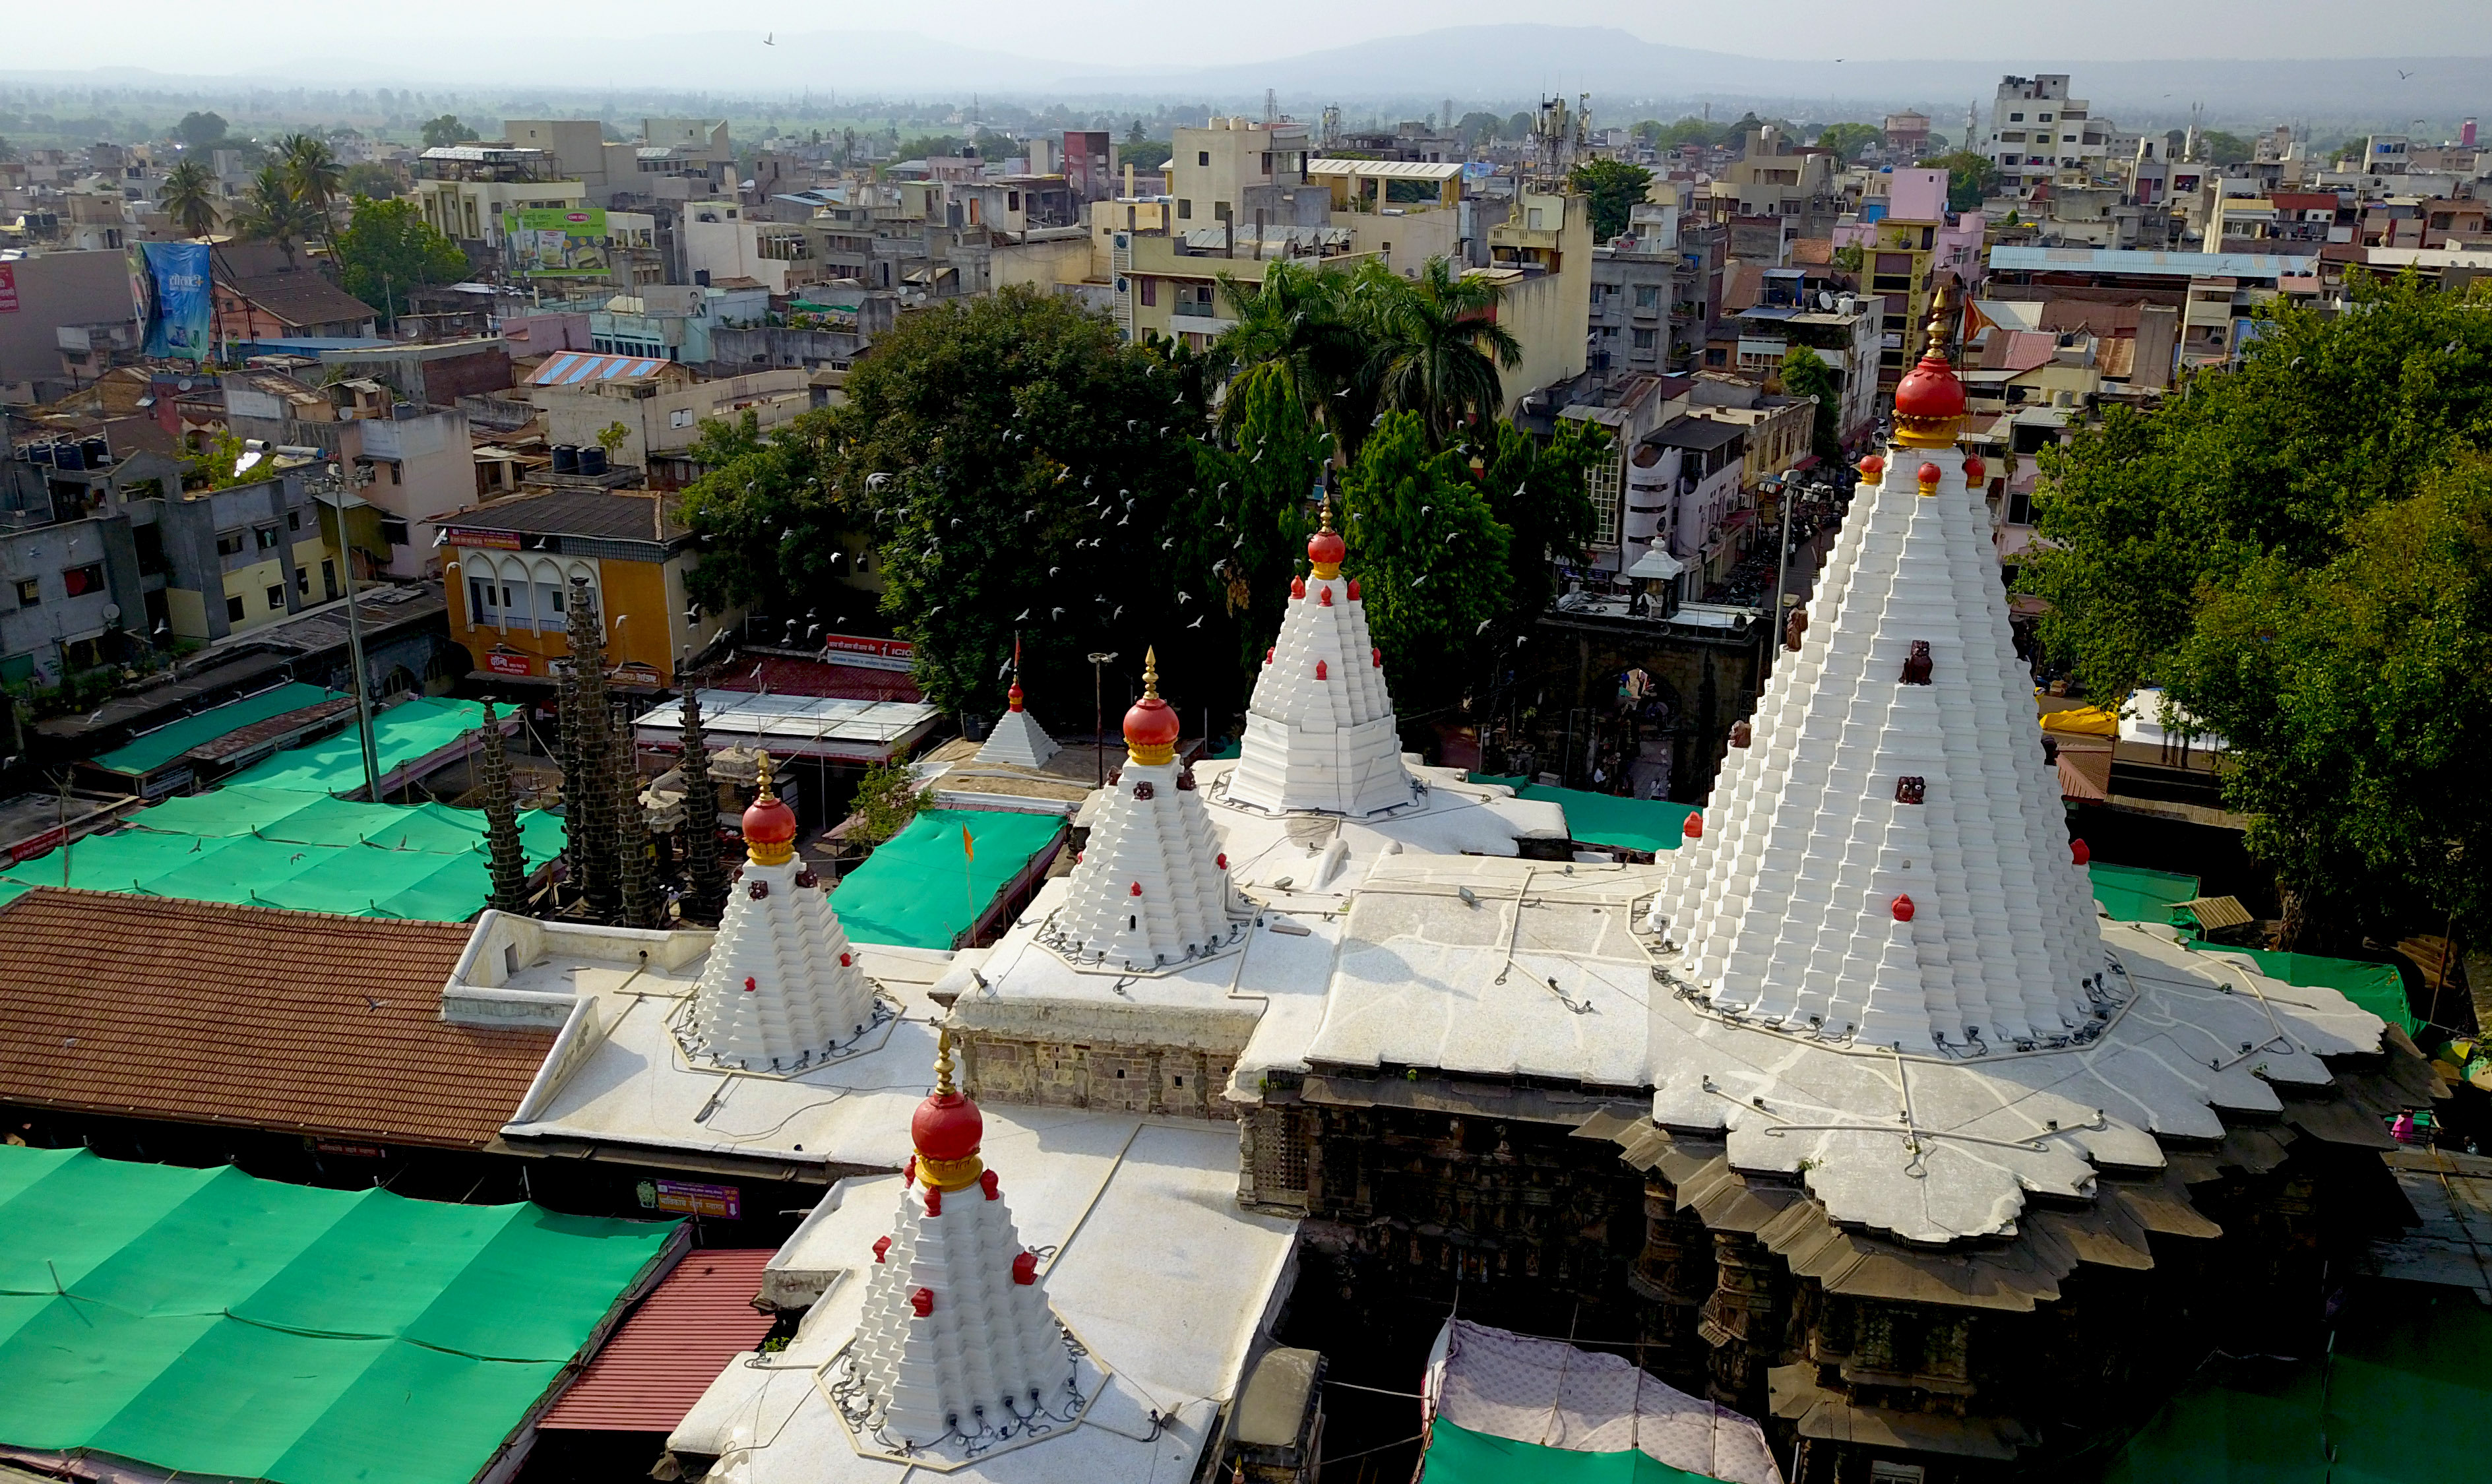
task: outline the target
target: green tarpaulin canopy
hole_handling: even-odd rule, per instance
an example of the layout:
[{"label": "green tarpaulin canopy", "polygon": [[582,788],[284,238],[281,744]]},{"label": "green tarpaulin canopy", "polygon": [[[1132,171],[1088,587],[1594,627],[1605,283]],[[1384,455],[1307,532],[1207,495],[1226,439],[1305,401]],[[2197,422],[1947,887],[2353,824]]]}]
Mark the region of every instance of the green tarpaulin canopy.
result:
[{"label": "green tarpaulin canopy", "polygon": [[1648,852],[1676,850],[1683,840],[1685,818],[1699,810],[1694,806],[1538,785],[1522,776],[1501,776],[1473,773],[1467,776],[1474,783],[1501,785],[1513,788],[1519,797],[1558,804],[1565,814],[1570,839],[1580,843]]},{"label": "green tarpaulin canopy", "polygon": [[96,1449],[168,1470],[303,1484],[467,1484],[663,1248],[674,1224],[560,1216],[530,1204],[479,1206],[410,1201],[383,1190],[333,1191],[257,1179],[229,1167],[197,1170],[103,1160],[88,1151],[0,1147],[0,1443],[37,1450]]},{"label": "green tarpaulin canopy", "polygon": [[[374,735],[380,770],[386,776],[417,760],[457,744],[482,725],[482,703],[418,697],[384,710],[375,717]],[[317,742],[282,751],[229,780],[234,785],[339,794],[352,793],[366,787],[359,729],[352,727]]]},{"label": "green tarpaulin canopy", "polygon": [[[8,870],[6,901],[31,885],[53,885],[356,915],[460,922],[480,911],[491,892],[481,813],[435,804],[413,807],[367,804],[284,788],[240,786],[168,801],[131,816],[129,829],[87,837]],[[531,869],[553,857],[563,846],[561,820],[546,811],[519,815],[523,852]]]},{"label": "green tarpaulin canopy", "polygon": [[2260,973],[2292,985],[2322,986],[2337,990],[2360,1007],[2415,1034],[2421,1030],[2424,1023],[2411,1012],[2402,973],[2396,965],[2318,955],[2202,944],[2203,951],[2239,955],[2254,961]]},{"label": "green tarpaulin canopy", "polygon": [[2173,905],[2200,896],[2200,880],[2196,876],[2092,861],[2087,866],[2095,899],[2114,920],[2170,925],[2174,921]]},{"label": "green tarpaulin canopy", "polygon": [[1461,1428],[1439,1417],[1432,1423],[1430,1443],[1424,1458],[1420,1484],[1675,1484],[1710,1478],[1670,1467],[1641,1451],[1581,1452],[1507,1439]]},{"label": "green tarpaulin canopy", "polygon": [[95,759],[99,767],[134,775],[148,773],[192,749],[269,719],[344,697],[321,687],[296,682],[174,721]]},{"label": "green tarpaulin canopy", "polygon": [[[918,814],[901,833],[879,846],[839,883],[831,899],[849,937],[861,942],[936,949],[953,949],[970,923],[972,903],[979,914],[1059,836],[1065,824],[1060,816],[994,811],[931,810]],[[966,828],[974,847],[974,859],[964,853],[963,829]]]},{"label": "green tarpaulin canopy", "polygon": [[2479,1422],[2492,1411],[2492,1319],[2468,1291],[2381,1282],[2358,1291],[2344,1312],[2329,1358],[2290,1365],[2238,1366],[2195,1378],[2131,1440],[2099,1476],[2103,1484],[2433,1484],[2483,1475]]}]

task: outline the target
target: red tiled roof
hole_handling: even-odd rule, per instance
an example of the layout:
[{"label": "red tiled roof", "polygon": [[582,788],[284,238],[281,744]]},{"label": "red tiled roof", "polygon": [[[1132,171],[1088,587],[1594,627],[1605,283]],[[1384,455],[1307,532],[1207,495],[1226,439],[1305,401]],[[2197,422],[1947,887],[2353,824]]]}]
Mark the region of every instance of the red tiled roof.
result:
[{"label": "red tiled roof", "polygon": [[735,1355],[755,1349],[773,1325],[773,1317],[753,1308],[772,1249],[715,1249],[693,1251],[651,1292],[540,1421],[542,1429],[670,1433]]},{"label": "red tiled roof", "polygon": [[441,1022],[438,997],[470,935],[465,925],[378,919],[42,887],[0,909],[0,1101],[144,1119],[327,1135],[389,1143],[481,1149],[516,1109],[553,1043],[551,1029],[477,1029]]}]

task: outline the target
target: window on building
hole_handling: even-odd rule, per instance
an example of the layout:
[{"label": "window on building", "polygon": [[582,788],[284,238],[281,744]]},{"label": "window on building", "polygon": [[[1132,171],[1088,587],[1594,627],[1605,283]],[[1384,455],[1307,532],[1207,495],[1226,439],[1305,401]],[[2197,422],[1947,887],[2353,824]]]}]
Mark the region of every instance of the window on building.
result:
[{"label": "window on building", "polygon": [[1649,351],[1655,348],[1656,339],[1656,331],[1649,329],[1637,329],[1632,332],[1631,347],[1638,351]]},{"label": "window on building", "polygon": [[36,579],[18,579],[15,585],[17,603],[22,607],[30,607],[39,606],[42,602],[40,580]]},{"label": "window on building", "polygon": [[298,597],[307,601],[311,598],[310,568],[300,567],[294,571],[294,584]]},{"label": "window on building", "polygon": [[324,600],[334,600],[340,596],[340,588],[335,560],[324,558],[321,563],[321,572]]},{"label": "window on building", "polygon": [[1176,203],[1176,215],[1179,220],[1191,220],[1193,215],[1193,202],[1187,198],[1179,198]]},{"label": "window on building", "polygon": [[253,536],[257,549],[263,550],[274,549],[281,545],[281,536],[279,527],[272,525],[253,528]]},{"label": "window on building", "polygon": [[2054,121],[2055,115],[2050,112],[2042,112],[2037,115],[2038,122],[2049,123]]},{"label": "window on building", "polygon": [[384,517],[378,522],[379,535],[384,542],[393,546],[403,546],[412,544],[408,521],[402,518]]},{"label": "window on building", "polygon": [[1591,466],[1587,475],[1589,493],[1594,513],[1593,545],[1616,548],[1619,540],[1621,492],[1624,450],[1614,444],[1606,456]]},{"label": "window on building", "polygon": [[472,627],[500,626],[499,589],[497,582],[486,578],[472,577],[468,579],[469,622]]},{"label": "window on building", "polygon": [[241,553],[245,548],[246,536],[240,532],[219,534],[217,545],[217,549],[221,555],[229,556]]},{"label": "window on building", "polygon": [[301,512],[298,508],[287,512],[286,519],[286,528],[290,531],[299,531],[301,527]]},{"label": "window on building", "polygon": [[241,622],[245,616],[245,603],[243,598],[237,595],[229,595],[226,601],[226,609],[229,622]]},{"label": "window on building", "polygon": [[265,591],[268,608],[272,610],[282,610],[285,606],[285,593],[284,586],[282,582],[268,585]]},{"label": "window on building", "polygon": [[2025,122],[2025,115],[2021,112],[2012,112],[2008,115],[2010,122]]},{"label": "window on building", "polygon": [[1209,151],[1201,151],[1198,155],[1198,166],[1207,167],[1210,163]]},{"label": "window on building", "polygon": [[66,596],[71,598],[102,592],[106,588],[104,565],[99,562],[69,569],[63,573]]},{"label": "window on building", "polygon": [[559,630],[565,628],[564,598],[562,584],[549,582],[540,582],[536,584],[537,600],[537,627],[542,630]]},{"label": "window on building", "polygon": [[1147,307],[1155,307],[1157,302],[1157,279],[1144,278],[1138,281],[1141,291],[1141,302]]},{"label": "window on building", "polygon": [[1659,305],[1660,285],[1650,284],[1640,284],[1635,287],[1635,306],[1639,309],[1654,309]]}]

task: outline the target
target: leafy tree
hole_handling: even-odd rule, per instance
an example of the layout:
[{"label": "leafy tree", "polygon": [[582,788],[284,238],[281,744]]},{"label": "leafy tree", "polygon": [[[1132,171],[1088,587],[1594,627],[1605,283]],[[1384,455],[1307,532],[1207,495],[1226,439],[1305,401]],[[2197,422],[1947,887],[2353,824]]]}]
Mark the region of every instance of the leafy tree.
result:
[{"label": "leafy tree", "polygon": [[1998,165],[1986,156],[1969,151],[1959,151],[1918,161],[1920,168],[1944,168],[1949,172],[1948,210],[1961,213],[1979,210],[1999,179]]},{"label": "leafy tree", "polygon": [[853,836],[860,844],[874,846],[896,836],[920,813],[934,806],[934,787],[912,787],[913,777],[905,760],[896,758],[869,767],[860,780],[850,805],[850,815],[859,821]]},{"label": "leafy tree", "polygon": [[1167,141],[1145,140],[1118,145],[1115,158],[1119,166],[1130,163],[1138,172],[1157,171],[1167,164],[1172,153],[1172,146]]},{"label": "leafy tree", "polygon": [[611,459],[630,437],[630,428],[618,420],[610,423],[596,434],[595,440],[603,451]]},{"label": "leafy tree", "polygon": [[1596,243],[1605,243],[1625,232],[1634,204],[1644,200],[1652,176],[1650,171],[1624,162],[1608,159],[1593,159],[1575,165],[1568,178],[1569,188],[1588,198],[1592,237]]},{"label": "leafy tree", "polygon": [[1517,111],[1506,119],[1501,137],[1510,141],[1519,141],[1529,137],[1535,123],[1534,117],[1529,111]]},{"label": "leafy tree", "polygon": [[455,114],[446,113],[423,122],[419,127],[422,142],[428,147],[445,147],[477,139],[481,136],[474,129],[464,124]]},{"label": "leafy tree", "polygon": [[2210,130],[2203,133],[2200,139],[2201,149],[2210,163],[2221,165],[2246,163],[2253,158],[2254,148],[2250,140],[2224,131]]},{"label": "leafy tree", "polygon": [[4,136],[0,136],[0,163],[12,161],[17,158],[16,148]]},{"label": "leafy tree", "polygon": [[398,175],[386,165],[371,162],[361,162],[346,166],[342,179],[342,193],[348,199],[358,196],[386,199],[396,196],[400,193],[400,185]]},{"label": "leafy tree", "polygon": [[1690,145],[1707,146],[1723,141],[1725,136],[1721,128],[1706,120],[1690,116],[1667,126],[1649,120],[1636,126],[1640,135],[1656,151]]},{"label": "leafy tree", "polygon": [[1492,141],[1498,137],[1504,127],[1504,121],[1491,111],[1473,110],[1463,115],[1453,128],[1453,133],[1468,145],[1475,147]]},{"label": "leafy tree", "polygon": [[1815,143],[1820,147],[1833,151],[1839,160],[1847,163],[1856,158],[1865,148],[1884,142],[1884,131],[1878,126],[1859,122],[1839,122],[1827,125],[1819,131]]},{"label": "leafy tree", "polygon": [[379,309],[384,319],[393,321],[412,288],[460,281],[469,270],[466,256],[452,240],[424,221],[412,199],[378,200],[358,196],[351,203],[349,224],[336,235],[334,249],[345,291]]},{"label": "leafy tree", "polygon": [[1834,463],[1842,459],[1840,436],[1841,396],[1831,368],[1813,348],[1795,345],[1786,350],[1782,363],[1782,381],[1789,395],[1817,398],[1813,420],[1811,450],[1819,459]]},{"label": "leafy tree", "polygon": [[317,234],[328,244],[334,256],[333,213],[341,196],[343,173],[328,141],[309,133],[296,133],[274,141],[279,163],[291,196],[311,215]]},{"label": "leafy tree", "polygon": [[1499,368],[1513,370],[1523,360],[1520,341],[1492,317],[1502,297],[1502,288],[1488,279],[1457,275],[1443,258],[1429,259],[1415,279],[1403,279],[1374,260],[1361,270],[1353,286],[1361,326],[1371,338],[1371,357],[1366,375],[1375,390],[1375,405],[1388,411],[1416,413],[1440,447],[1461,425],[1497,416],[1504,402]]},{"label": "leafy tree", "polygon": [[1474,447],[1456,446],[1455,453],[1480,462],[1475,481],[1496,519],[1508,532],[1507,611],[1500,618],[1507,630],[1522,632],[1547,608],[1555,593],[1555,561],[1579,561],[1596,530],[1588,481],[1591,468],[1612,455],[1610,434],[1597,425],[1582,419],[1560,419],[1553,437],[1544,444],[1502,420],[1476,435]]},{"label": "leafy tree", "polygon": [[1861,245],[1856,242],[1835,249],[1832,255],[1833,265],[1844,273],[1856,275],[1863,271],[1865,263],[1865,252]]},{"label": "leafy tree", "polygon": [[1483,637],[1510,609],[1509,533],[1470,479],[1460,453],[1435,449],[1426,420],[1414,411],[1389,414],[1365,443],[1356,462],[1342,479],[1344,533],[1350,547],[1344,574],[1358,580],[1372,632],[1387,662],[1388,679],[1405,725],[1449,704],[1464,692]]},{"label": "leafy tree", "polygon": [[[2288,304],[2266,310],[2240,371],[2201,373],[2152,414],[2120,409],[2043,457],[2036,523],[2046,540],[2027,557],[2022,584],[2049,602],[2041,638],[2096,695],[2119,696],[2151,684],[2232,744],[2238,764],[2226,787],[2237,807],[2263,816],[2249,843],[2279,870],[2298,932],[2310,896],[2353,892],[2347,860],[2367,861],[2364,891],[2402,891],[2442,910],[2480,911],[2472,886],[2457,894],[2445,875],[2399,876],[2384,844],[2411,804],[2389,785],[2416,765],[2385,755],[2429,741],[2388,729],[2368,733],[2367,752],[2348,754],[2366,715],[2397,717],[2411,699],[2384,692],[2447,664],[2441,631],[2415,615],[2422,595],[2387,579],[2388,553],[2405,552],[2420,571],[2443,572],[2484,480],[2476,459],[2492,440],[2492,316],[2407,277],[2388,283],[2349,273],[2355,312],[2327,317]],[[2358,665],[2368,693],[2350,692],[2329,712],[2316,678]],[[2293,768],[2304,766],[2341,786],[2297,793]],[[2292,602],[2329,602],[2327,614],[2290,615]],[[2451,717],[2462,715],[2466,692],[2450,691]],[[2418,490],[2437,493],[2439,506],[2413,506]],[[2381,590],[2348,608],[2365,580]]]},{"label": "leafy tree", "polygon": [[958,136],[945,134],[918,136],[899,145],[899,159],[909,160],[954,156],[958,154],[964,141]]},{"label": "leafy tree", "polygon": [[202,150],[217,147],[223,143],[229,127],[225,119],[214,112],[193,111],[186,114],[176,125],[174,132],[190,148]]},{"label": "leafy tree", "polygon": [[[1240,369],[1241,377],[1269,373],[1285,378],[1292,403],[1317,425],[1339,428],[1344,420],[1334,416],[1337,401],[1357,382],[1367,346],[1353,320],[1350,275],[1278,259],[1266,264],[1260,284],[1224,274],[1217,279],[1221,295],[1231,306],[1235,320],[1218,341],[1217,350]],[[1230,425],[1248,403],[1233,393],[1222,409],[1223,426]],[[1364,419],[1364,405],[1344,408],[1351,420]]]},{"label": "leafy tree", "polygon": [[216,178],[203,163],[193,157],[180,160],[167,171],[159,195],[162,206],[186,238],[208,237],[216,228],[220,212]]},{"label": "leafy tree", "polygon": [[1177,583],[1190,598],[1180,608],[1233,636],[1237,673],[1251,677],[1279,624],[1289,584],[1304,557],[1306,541],[1316,528],[1316,498],[1335,441],[1317,425],[1315,410],[1303,402],[1284,362],[1266,361],[1244,371],[1227,389],[1218,435],[1198,447],[1193,519],[1174,527]]},{"label": "leafy tree", "polygon": [[702,561],[687,578],[690,595],[709,608],[796,607],[828,610],[840,618],[869,615],[860,591],[841,584],[864,514],[831,487],[832,462],[841,434],[839,417],[832,409],[805,413],[763,437],[756,414],[748,409],[734,422],[704,422],[687,457],[708,471],[684,490],[679,515],[702,541]]},{"label": "leafy tree", "polygon": [[262,165],[232,217],[236,234],[248,240],[268,241],[280,246],[291,266],[294,262],[299,240],[319,233],[322,224],[316,211],[295,194],[281,164]]}]

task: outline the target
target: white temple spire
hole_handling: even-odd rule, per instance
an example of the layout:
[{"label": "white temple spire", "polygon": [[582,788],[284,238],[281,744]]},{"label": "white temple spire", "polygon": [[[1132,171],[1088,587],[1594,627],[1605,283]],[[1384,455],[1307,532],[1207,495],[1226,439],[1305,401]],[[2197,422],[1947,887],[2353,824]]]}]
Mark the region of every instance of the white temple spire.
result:
[{"label": "white temple spire", "polygon": [[1348,545],[1332,528],[1329,502],[1324,503],[1321,528],[1308,543],[1311,573],[1293,581],[1282,624],[1254,688],[1237,762],[1226,781],[1226,801],[1270,813],[1307,811],[1364,816],[1414,802],[1417,787],[1403,762],[1397,727],[1380,657],[1369,631],[1358,581],[1340,577]]},{"label": "white temple spire", "polygon": [[2065,1043],[2094,1016],[2102,958],[2089,886],[2069,851],[2056,786],[2043,769],[2029,681],[2013,656],[2002,585],[1980,490],[1984,469],[1955,446],[1965,395],[1945,356],[1942,293],[1925,354],[1897,390],[1895,457],[1863,460],[1864,480],[1795,639],[1761,695],[1749,745],[1732,748],[1698,837],[1679,856],[1676,888],[1655,909],[1684,952],[1678,968],[1716,1010],[1795,1033],[1927,1052],[1980,1054]]},{"label": "white temple spire", "polygon": [[893,1231],[873,1248],[853,1358],[867,1407],[865,1424],[882,1443],[902,1452],[932,1448],[949,1439],[983,1448],[1075,1419],[1086,1404],[1077,1390],[1076,1363],[1061,1325],[1048,1305],[1036,1256],[1021,1246],[996,1176],[979,1159],[984,1121],[975,1104],[952,1084],[950,1032],[938,1033],[938,1083],[910,1120],[914,1147]]},{"label": "white temple spire", "polygon": [[1045,764],[1060,749],[1025,710],[1024,693],[1020,682],[1021,653],[1020,640],[1015,641],[1012,683],[1008,691],[1008,707],[975,756],[975,761],[1035,769]]},{"label": "white temple spire", "polygon": [[884,1014],[821,884],[793,848],[798,825],[793,812],[772,789],[767,753],[758,757],[758,796],[742,816],[749,860],[735,875],[708,958],[681,1025],[686,1051],[698,1060],[755,1071],[796,1071],[818,1063],[840,1047],[860,1037]]},{"label": "white temple spire", "polygon": [[1146,652],[1143,696],[1123,718],[1129,757],[1096,808],[1085,849],[1070,876],[1065,898],[1041,931],[1040,940],[1074,964],[1145,972],[1189,962],[1241,941],[1248,918],[1248,907],[1230,890],[1226,859],[1190,769],[1174,758],[1180,728],[1177,713],[1158,695],[1155,652]]}]

